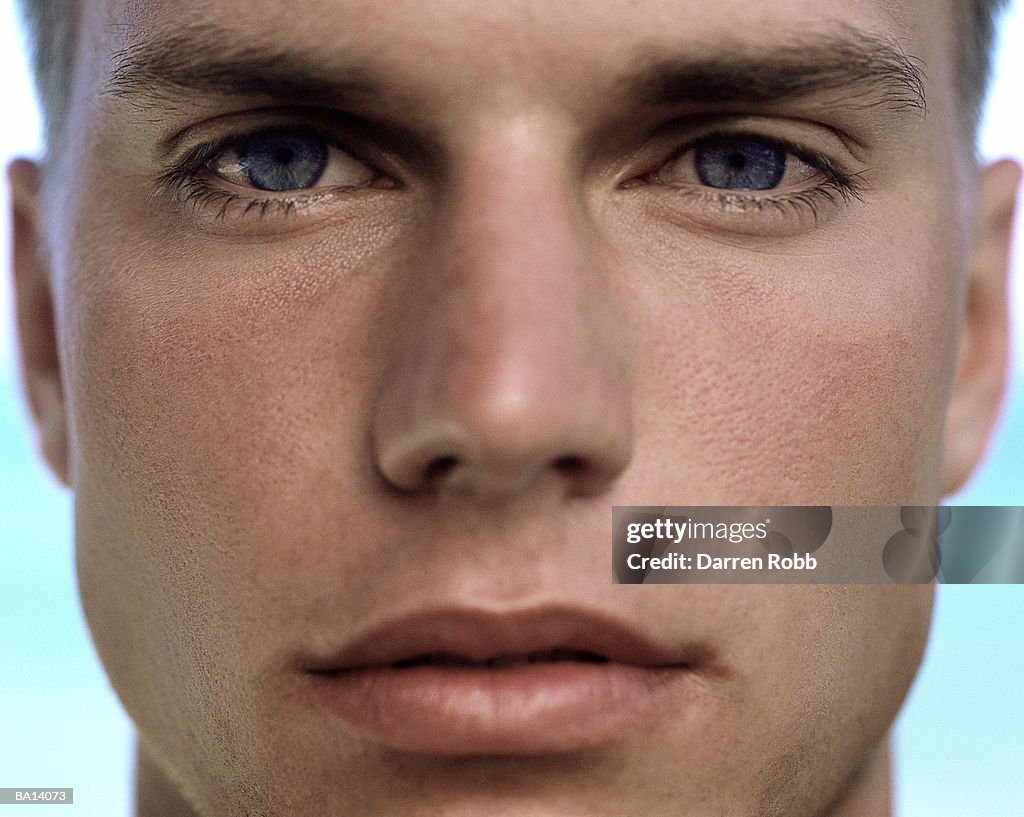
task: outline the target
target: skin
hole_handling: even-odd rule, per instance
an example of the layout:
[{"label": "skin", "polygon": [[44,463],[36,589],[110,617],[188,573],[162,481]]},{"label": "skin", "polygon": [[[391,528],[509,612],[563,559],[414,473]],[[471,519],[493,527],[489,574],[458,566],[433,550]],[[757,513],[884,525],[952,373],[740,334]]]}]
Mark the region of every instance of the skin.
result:
[{"label": "skin", "polygon": [[[84,3],[69,125],[45,184],[32,162],[12,164],[16,284],[26,385],[48,462],[75,493],[78,571],[85,614],[111,682],[139,729],[139,817],[162,815],[676,815],[831,817],[888,815],[888,733],[926,644],[932,594],[930,587],[618,587],[608,582],[609,506],[635,504],[932,504],[964,480],[981,454],[1001,393],[1006,359],[1006,254],[1018,169],[1006,162],[978,171],[964,138],[954,87],[954,29],[946,3],[861,1],[829,6],[802,0],[454,3],[329,1],[101,2]],[[444,603],[503,612],[552,602],[609,610],[667,645],[701,641],[718,655],[692,708],[601,747],[547,756],[445,758],[387,750],[311,715],[298,701],[294,651],[343,641],[386,617]],[[223,29],[223,43],[261,44],[379,76],[389,93],[362,100],[359,111],[415,134],[386,150],[370,138],[360,143],[382,178],[360,191],[331,191],[285,215],[186,205],[160,185],[162,142],[188,128],[182,148],[267,124],[266,100],[207,93],[147,98],[109,92],[114,53],[179,32],[188,24]],[[630,66],[652,53],[729,53],[843,28],[897,40],[925,65],[928,114],[830,97],[651,109],[624,90]],[[862,178],[861,199],[819,203],[818,219],[783,208],[736,208],[649,177],[712,121],[806,144]]]}]

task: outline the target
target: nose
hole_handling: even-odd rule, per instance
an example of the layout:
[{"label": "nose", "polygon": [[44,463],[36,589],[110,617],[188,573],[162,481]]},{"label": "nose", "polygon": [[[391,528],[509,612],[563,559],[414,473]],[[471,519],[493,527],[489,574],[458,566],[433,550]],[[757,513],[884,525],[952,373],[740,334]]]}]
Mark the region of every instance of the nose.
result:
[{"label": "nose", "polygon": [[541,172],[536,161],[515,162],[515,151],[502,150],[455,175],[422,242],[405,291],[401,324],[374,414],[374,454],[378,471],[391,486],[406,492],[437,492],[493,499],[507,498],[542,487],[571,496],[600,494],[625,468],[632,452],[632,418],[623,357],[622,319],[616,317],[615,281],[594,257],[584,210],[555,172]]}]

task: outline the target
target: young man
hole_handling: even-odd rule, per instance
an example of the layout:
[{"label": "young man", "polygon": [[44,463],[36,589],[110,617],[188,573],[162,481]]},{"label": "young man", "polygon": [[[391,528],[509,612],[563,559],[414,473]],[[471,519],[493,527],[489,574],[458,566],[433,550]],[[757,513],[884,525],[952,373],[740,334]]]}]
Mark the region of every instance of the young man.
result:
[{"label": "young man", "polygon": [[41,70],[50,122],[48,161],[12,164],[17,293],[26,384],[48,462],[75,493],[78,571],[85,613],[112,684],[140,730],[138,815],[268,815],[880,817],[889,814],[888,730],[914,675],[928,631],[930,587],[614,586],[608,579],[611,505],[933,504],[963,481],[979,457],[1001,393],[1006,352],[1005,273],[1017,167],[976,167],[972,143],[994,3],[766,0],[581,0],[374,4],[357,0],[215,0],[187,4],[85,0],[43,9]]}]

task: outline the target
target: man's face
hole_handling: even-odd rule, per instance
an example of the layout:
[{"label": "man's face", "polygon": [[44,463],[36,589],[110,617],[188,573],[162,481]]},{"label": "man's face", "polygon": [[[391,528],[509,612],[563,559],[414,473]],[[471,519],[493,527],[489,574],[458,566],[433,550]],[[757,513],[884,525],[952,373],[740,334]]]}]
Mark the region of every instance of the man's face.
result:
[{"label": "man's face", "polygon": [[[942,493],[942,427],[953,384],[971,248],[972,174],[954,93],[955,29],[946,4],[791,0],[588,0],[416,2],[225,0],[194,2],[85,2],[70,127],[53,172],[59,191],[48,216],[67,433],[67,477],[75,491],[81,595],[99,652],[156,765],[207,815],[808,815],[867,806],[867,782],[884,777],[883,738],[912,678],[927,633],[930,589],[857,587],[624,587],[609,582],[612,504],[930,504]],[[449,667],[437,654],[479,660],[540,650],[541,667]],[[312,672],[359,664],[376,671]]]}]

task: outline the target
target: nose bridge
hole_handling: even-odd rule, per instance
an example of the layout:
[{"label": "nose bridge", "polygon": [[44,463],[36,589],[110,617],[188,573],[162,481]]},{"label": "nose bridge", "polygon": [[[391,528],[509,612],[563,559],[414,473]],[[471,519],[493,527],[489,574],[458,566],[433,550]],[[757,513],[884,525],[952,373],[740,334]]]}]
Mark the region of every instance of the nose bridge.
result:
[{"label": "nose bridge", "polygon": [[403,488],[422,488],[432,477],[480,493],[507,493],[521,490],[539,475],[556,473],[590,489],[619,470],[628,456],[623,440],[629,428],[619,383],[603,347],[608,340],[607,299],[600,297],[604,279],[592,261],[587,222],[564,154],[553,140],[518,138],[494,139],[454,165],[422,255],[418,275],[427,277],[429,308],[412,307],[398,363],[384,392],[376,433],[379,465],[388,480]]},{"label": "nose bridge", "polygon": [[[450,283],[444,295],[452,301],[453,338],[468,365],[477,357],[488,360],[490,374],[514,379],[527,374],[536,388],[558,368],[564,376],[576,371],[585,352],[590,331],[586,304],[588,289],[598,285],[596,270],[588,263],[585,236],[586,228],[567,171],[550,149],[530,151],[512,146],[503,150],[499,147],[481,155],[456,175],[437,230],[439,255],[435,258],[441,277]],[[538,366],[545,361],[558,366]]]}]

